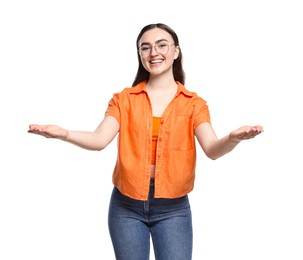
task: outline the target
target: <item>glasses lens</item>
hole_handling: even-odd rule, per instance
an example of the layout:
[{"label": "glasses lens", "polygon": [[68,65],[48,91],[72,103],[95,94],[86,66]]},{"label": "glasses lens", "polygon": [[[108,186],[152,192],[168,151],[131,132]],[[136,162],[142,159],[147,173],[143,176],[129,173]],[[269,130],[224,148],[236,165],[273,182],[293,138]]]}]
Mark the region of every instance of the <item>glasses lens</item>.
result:
[{"label": "glasses lens", "polygon": [[153,47],[149,46],[142,46],[140,47],[139,48],[139,53],[141,56],[145,56],[144,57],[149,55],[151,51],[151,48]]},{"label": "glasses lens", "polygon": [[159,54],[163,54],[163,55],[167,54],[168,50],[168,44],[166,43],[157,43],[156,45],[156,49]]}]

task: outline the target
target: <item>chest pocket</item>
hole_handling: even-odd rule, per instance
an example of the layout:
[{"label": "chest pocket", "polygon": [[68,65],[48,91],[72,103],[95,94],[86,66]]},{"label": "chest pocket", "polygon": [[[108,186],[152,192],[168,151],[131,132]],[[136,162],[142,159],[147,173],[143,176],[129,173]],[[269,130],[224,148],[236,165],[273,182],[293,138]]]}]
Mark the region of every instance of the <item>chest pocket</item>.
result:
[{"label": "chest pocket", "polygon": [[172,123],[170,131],[169,129],[170,135],[170,149],[179,150],[189,150],[194,148],[194,137],[193,130],[192,121],[191,117],[187,116],[177,116],[173,119]]}]

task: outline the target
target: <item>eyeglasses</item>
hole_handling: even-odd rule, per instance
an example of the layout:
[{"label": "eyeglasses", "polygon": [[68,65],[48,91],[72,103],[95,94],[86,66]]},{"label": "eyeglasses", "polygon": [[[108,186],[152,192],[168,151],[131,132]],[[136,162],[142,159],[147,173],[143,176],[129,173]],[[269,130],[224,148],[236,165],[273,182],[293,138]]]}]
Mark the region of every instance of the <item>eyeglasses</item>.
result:
[{"label": "eyeglasses", "polygon": [[165,55],[168,53],[170,45],[171,46],[175,44],[169,44],[165,42],[159,42],[152,45],[150,44],[144,44],[138,48],[139,52],[139,53],[141,57],[146,57],[150,55],[152,51],[153,48],[155,48],[155,50],[158,54]]}]

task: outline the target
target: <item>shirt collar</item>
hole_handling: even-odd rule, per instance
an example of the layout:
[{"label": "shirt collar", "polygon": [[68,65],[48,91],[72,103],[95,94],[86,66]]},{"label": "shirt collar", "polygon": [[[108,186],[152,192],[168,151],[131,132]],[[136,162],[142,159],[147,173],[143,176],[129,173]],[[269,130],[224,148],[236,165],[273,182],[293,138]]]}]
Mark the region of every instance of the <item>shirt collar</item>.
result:
[{"label": "shirt collar", "polygon": [[[130,89],[130,93],[137,94],[141,92],[146,92],[146,82],[147,82],[146,80],[139,83],[135,86]],[[194,94],[186,89],[185,86],[178,81],[176,81],[176,82],[178,86],[177,93],[176,95],[179,95],[181,93],[185,94],[187,96],[193,96]]]}]

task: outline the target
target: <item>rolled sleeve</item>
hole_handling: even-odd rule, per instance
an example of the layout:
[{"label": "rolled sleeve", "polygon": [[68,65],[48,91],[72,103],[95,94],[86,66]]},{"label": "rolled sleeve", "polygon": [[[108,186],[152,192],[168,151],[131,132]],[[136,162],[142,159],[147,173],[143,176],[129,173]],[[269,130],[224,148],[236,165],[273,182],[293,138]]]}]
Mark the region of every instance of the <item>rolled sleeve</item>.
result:
[{"label": "rolled sleeve", "polygon": [[202,123],[207,122],[211,123],[211,120],[208,106],[205,100],[199,97],[200,98],[197,98],[194,111],[194,125],[193,123],[194,130]]},{"label": "rolled sleeve", "polygon": [[115,93],[108,103],[108,105],[107,109],[105,113],[106,116],[113,116],[118,122],[120,125],[120,112],[119,99],[119,95]]}]

